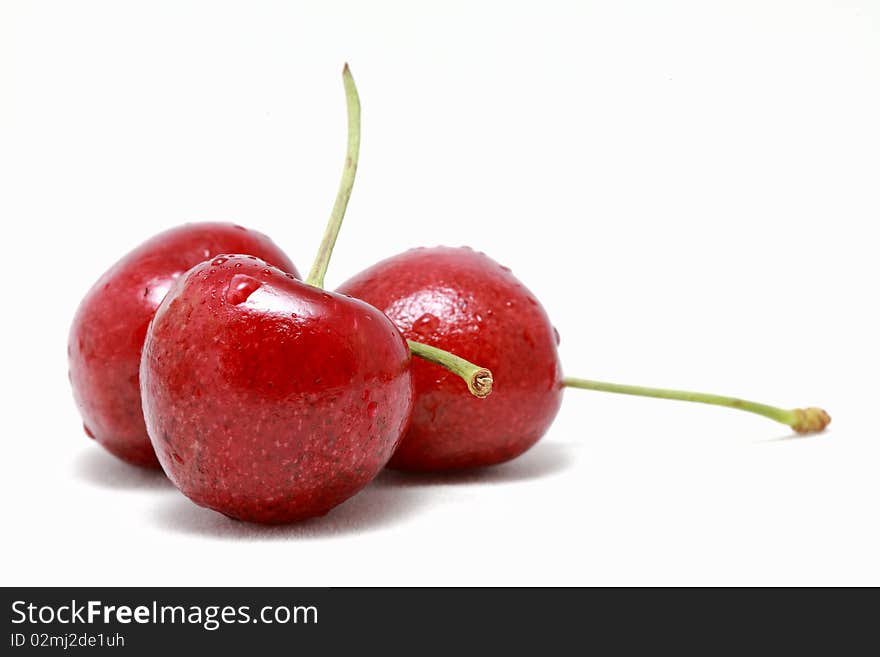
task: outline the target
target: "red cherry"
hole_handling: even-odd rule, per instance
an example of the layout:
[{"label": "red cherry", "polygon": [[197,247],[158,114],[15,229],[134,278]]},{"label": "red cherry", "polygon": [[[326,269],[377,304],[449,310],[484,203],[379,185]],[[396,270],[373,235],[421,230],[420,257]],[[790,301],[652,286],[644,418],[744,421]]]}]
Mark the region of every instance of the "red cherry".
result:
[{"label": "red cherry", "polygon": [[512,459],[528,449],[546,432],[560,407],[563,389],[556,334],[545,311],[533,295],[511,272],[485,255],[465,248],[415,249],[374,265],[340,286],[339,291],[364,300],[382,310],[408,338],[447,350],[463,358],[477,360],[493,371],[495,389],[490,397],[476,400],[453,376],[431,363],[415,360],[412,365],[417,395],[410,429],[390,462],[391,467],[413,470],[443,470],[486,466]]},{"label": "red cherry", "polygon": [[74,395],[84,421],[85,432],[118,457],[137,465],[159,467],[144,424],[138,380],[138,368],[147,327],[161,301],[179,276],[196,264],[219,253],[236,252],[258,256],[296,276],[298,272],[285,254],[265,235],[229,223],[192,223],[168,230],[149,239],[112,266],[91,288],[81,303],[73,321],[69,337],[69,373]]},{"label": "red cherry", "polygon": [[290,522],[323,514],[361,489],[384,467],[405,430],[412,409],[413,395],[409,350],[401,334],[387,317],[366,303],[308,285],[259,260],[233,254],[202,263],[185,274],[159,308],[148,333],[140,371],[145,418],[158,458],[172,482],[194,502],[239,519],[263,523]]}]

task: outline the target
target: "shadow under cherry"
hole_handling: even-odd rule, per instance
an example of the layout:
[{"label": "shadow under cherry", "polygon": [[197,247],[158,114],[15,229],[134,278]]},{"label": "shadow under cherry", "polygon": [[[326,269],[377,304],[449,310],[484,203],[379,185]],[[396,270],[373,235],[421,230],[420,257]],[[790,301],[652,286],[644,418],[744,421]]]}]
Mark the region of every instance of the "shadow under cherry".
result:
[{"label": "shadow under cherry", "polygon": [[401,491],[377,486],[375,480],[356,495],[330,511],[324,516],[288,525],[262,525],[235,520],[209,509],[198,506],[183,496],[165,499],[156,510],[153,518],[157,526],[165,530],[177,533],[211,538],[258,541],[327,538],[375,531],[402,521],[419,510],[426,501],[426,495],[418,491]]},{"label": "shadow under cherry", "polygon": [[161,491],[170,491],[174,488],[162,470],[157,468],[143,468],[126,463],[101,449],[89,449],[82,452],[75,460],[74,469],[77,476],[82,480],[94,486],[112,490],[148,491],[152,490]]},{"label": "shadow under cherry", "polygon": [[574,448],[566,443],[540,442],[522,455],[506,463],[477,469],[436,473],[409,472],[387,469],[378,476],[374,483],[382,487],[395,488],[430,486],[446,486],[513,483],[539,479],[559,474],[570,468],[574,462]]},{"label": "shadow under cherry", "polygon": [[200,507],[181,495],[163,498],[153,515],[154,522],[161,529],[175,533],[209,538],[254,541],[316,539],[357,534],[380,530],[402,522],[430,504],[430,487],[440,485],[500,484],[522,482],[556,475],[568,469],[574,462],[574,447],[564,444],[547,442],[540,443],[523,455],[505,464],[469,471],[437,474],[409,473],[385,469],[361,492],[321,517],[289,525],[268,526],[238,521],[206,508]]}]

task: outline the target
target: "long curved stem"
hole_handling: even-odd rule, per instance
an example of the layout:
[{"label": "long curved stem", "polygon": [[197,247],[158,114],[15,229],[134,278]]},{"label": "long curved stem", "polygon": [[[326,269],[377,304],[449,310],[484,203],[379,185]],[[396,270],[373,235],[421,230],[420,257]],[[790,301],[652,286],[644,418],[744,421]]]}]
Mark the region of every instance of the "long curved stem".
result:
[{"label": "long curved stem", "polygon": [[343,72],[348,121],[347,154],[338,192],[322,241],[311,270],[305,282],[310,285],[322,288],[324,284],[324,279],[351,194],[355,179],[358,161],[360,142],[360,120],[361,112],[359,96],[349,68],[346,62]]},{"label": "long curved stem", "polygon": [[[361,109],[359,97],[353,77],[346,62],[342,73],[345,92],[348,122],[347,154],[338,192],[323,238],[311,270],[305,282],[315,287],[323,288],[325,276],[352,191],[357,171],[361,133]],[[471,393],[478,397],[485,397],[490,394],[493,381],[491,372],[450,353],[440,349],[412,341],[408,341],[411,352],[415,355],[440,365],[459,376],[466,382]]]},{"label": "long curved stem", "polygon": [[791,427],[795,432],[804,434],[822,431],[830,423],[831,419],[827,412],[819,408],[812,407],[801,409],[784,409],[764,404],[732,397],[696,392],[617,384],[585,379],[567,377],[563,379],[563,385],[575,388],[646,397],[677,400],[707,404],[737,409],[763,416]]},{"label": "long curved stem", "polygon": [[490,394],[493,386],[493,374],[487,369],[476,365],[451,353],[432,346],[410,340],[406,340],[411,351],[414,355],[439,365],[462,378],[467,383],[470,393],[482,399]]}]

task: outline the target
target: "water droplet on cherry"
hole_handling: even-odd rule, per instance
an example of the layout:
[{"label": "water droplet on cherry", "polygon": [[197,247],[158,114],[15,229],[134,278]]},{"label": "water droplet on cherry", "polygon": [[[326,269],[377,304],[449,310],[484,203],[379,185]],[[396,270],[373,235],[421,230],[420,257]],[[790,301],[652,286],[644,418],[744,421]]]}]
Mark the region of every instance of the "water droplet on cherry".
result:
[{"label": "water droplet on cherry", "polygon": [[439,327],[440,321],[437,317],[430,313],[424,313],[413,323],[413,330],[418,333],[427,335],[434,332]]},{"label": "water droplet on cherry", "polygon": [[261,282],[249,276],[241,274],[238,274],[232,277],[226,292],[226,298],[229,303],[236,305],[243,303],[258,289],[262,286]]},{"label": "water droplet on cherry", "polygon": [[224,264],[227,260],[227,258],[223,257],[217,257],[219,258],[215,258],[211,263],[211,266],[218,266]]}]

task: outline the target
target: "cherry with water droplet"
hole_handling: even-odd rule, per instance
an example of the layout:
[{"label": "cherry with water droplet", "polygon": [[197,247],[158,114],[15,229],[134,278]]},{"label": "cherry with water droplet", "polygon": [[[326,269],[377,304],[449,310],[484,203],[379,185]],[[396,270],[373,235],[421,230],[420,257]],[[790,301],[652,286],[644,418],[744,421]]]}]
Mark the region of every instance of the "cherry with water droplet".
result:
[{"label": "cherry with water droplet", "polygon": [[[531,447],[547,430],[561,405],[563,389],[555,336],[546,313],[539,307],[515,303],[515,299],[523,299],[531,293],[507,270],[502,269],[488,257],[470,249],[443,247],[411,250],[367,269],[339,287],[337,291],[365,300],[385,312],[407,337],[450,351],[466,359],[479,361],[492,371],[494,384],[493,395],[479,401],[467,394],[453,377],[438,377],[435,364],[421,361],[412,365],[417,397],[409,430],[391,460],[391,467],[418,470],[464,469],[512,459]],[[523,337],[524,327],[532,335],[531,345]],[[431,331],[423,331],[425,318],[430,318]]]},{"label": "cherry with water droplet", "polygon": [[[146,340],[141,371],[145,418],[158,458],[172,482],[195,502],[242,520],[266,523],[289,522],[323,514],[365,486],[388,461],[409,420],[413,396],[408,345],[387,317],[370,305],[280,275],[262,281],[266,264],[230,255],[219,267],[204,263],[190,270],[159,308]],[[197,386],[206,390],[201,396],[193,394]],[[361,398],[369,390],[369,404]]]}]

